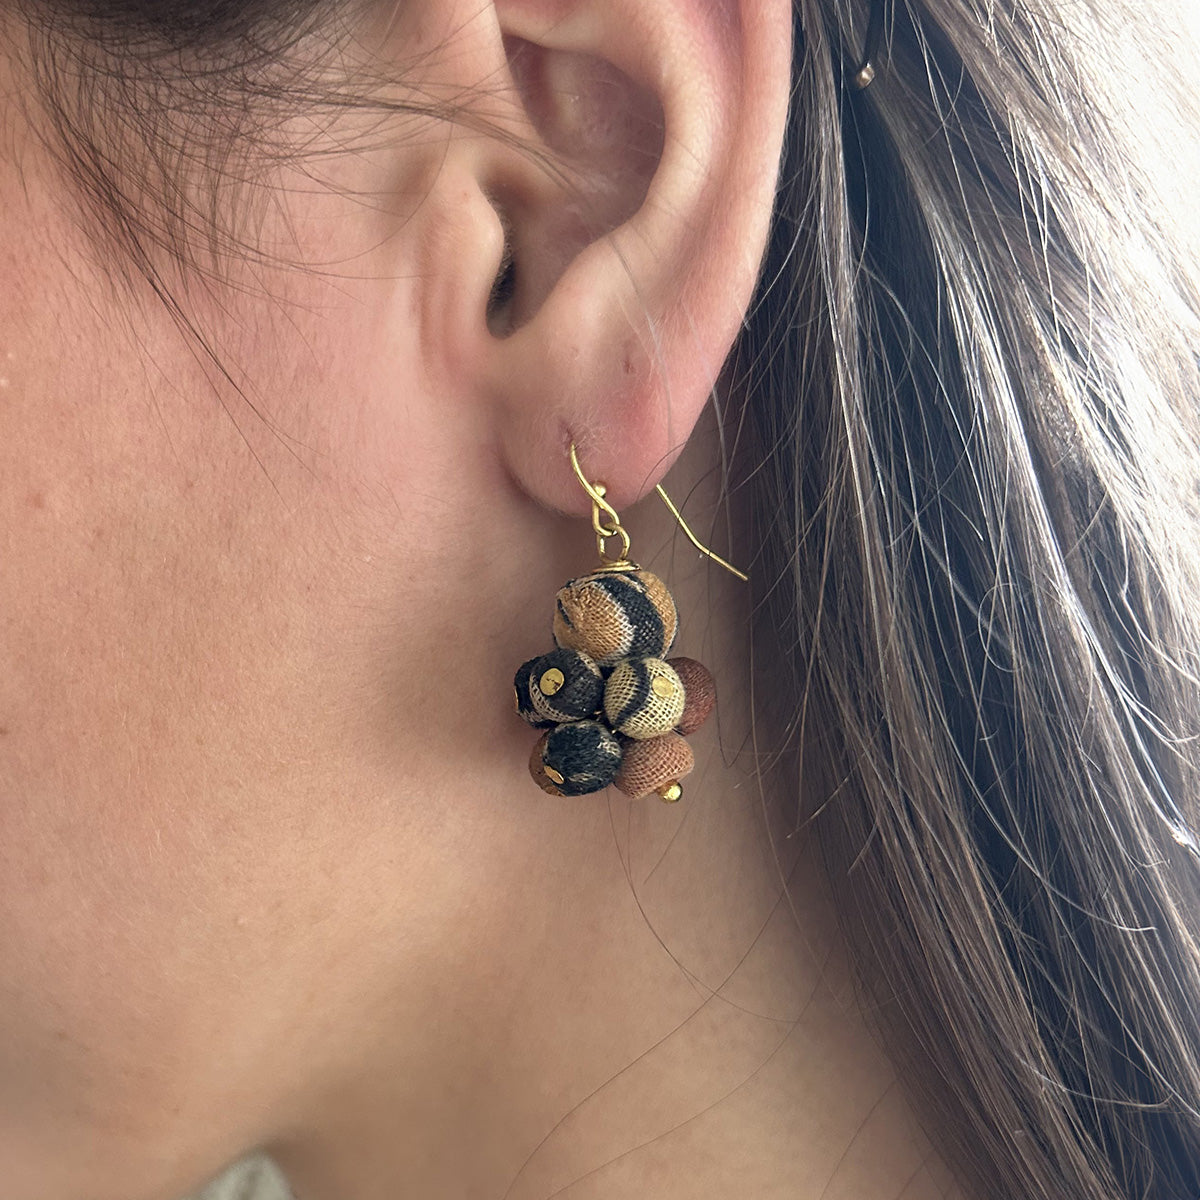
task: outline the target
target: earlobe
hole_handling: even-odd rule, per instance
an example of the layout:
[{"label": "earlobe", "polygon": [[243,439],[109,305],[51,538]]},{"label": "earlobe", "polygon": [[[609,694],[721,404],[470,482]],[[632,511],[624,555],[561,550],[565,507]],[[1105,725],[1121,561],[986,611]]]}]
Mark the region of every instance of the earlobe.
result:
[{"label": "earlobe", "polygon": [[[501,0],[497,7],[515,89],[547,161],[538,178],[499,197],[511,226],[512,308],[481,356],[482,382],[500,411],[503,449],[511,475],[535,500],[565,512],[581,510],[566,451],[574,440],[622,508],[655,486],[686,441],[708,397],[750,301],[769,223],[788,97],[791,15],[789,0],[598,0],[567,6],[547,0]],[[513,165],[512,179],[529,179],[527,162]]]}]

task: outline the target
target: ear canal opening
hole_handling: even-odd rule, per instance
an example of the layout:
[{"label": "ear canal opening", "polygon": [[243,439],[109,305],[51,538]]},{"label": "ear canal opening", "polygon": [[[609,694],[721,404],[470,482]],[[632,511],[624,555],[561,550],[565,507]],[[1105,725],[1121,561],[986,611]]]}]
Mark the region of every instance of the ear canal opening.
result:
[{"label": "ear canal opening", "polygon": [[504,337],[513,331],[512,310],[517,281],[512,222],[507,213],[506,206],[493,197],[488,197],[500,221],[503,232],[503,246],[500,260],[496,270],[486,306],[486,320],[489,331],[495,337]]}]

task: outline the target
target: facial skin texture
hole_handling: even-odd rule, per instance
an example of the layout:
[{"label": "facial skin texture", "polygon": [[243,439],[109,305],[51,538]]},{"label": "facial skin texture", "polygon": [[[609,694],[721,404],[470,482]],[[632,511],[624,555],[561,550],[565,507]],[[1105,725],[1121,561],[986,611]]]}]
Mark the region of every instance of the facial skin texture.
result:
[{"label": "facial skin texture", "polygon": [[[939,1197],[948,1183],[858,1011],[807,843],[770,848],[749,744],[746,592],[694,559],[649,491],[699,420],[689,451],[665,481],[704,530],[718,443],[704,400],[747,300],[762,243],[786,95],[786,3],[729,6],[644,5],[602,20],[528,6],[422,5],[421,19],[363,31],[379,50],[433,48],[426,65],[440,87],[469,86],[505,67],[502,33],[548,49],[532,126],[516,92],[494,114],[588,164],[587,80],[585,51],[618,63],[665,115],[665,140],[652,180],[631,166],[605,219],[633,223],[591,245],[543,174],[512,148],[445,124],[327,162],[331,191],[280,174],[259,232],[281,262],[189,296],[191,312],[256,410],[215,375],[149,292],[115,287],[77,221],[70,194],[12,98],[20,67],[1,59],[0,254],[0,1169],[6,1200],[169,1200],[255,1146],[274,1151],[303,1199],[775,1196]],[[681,805],[630,804],[617,794],[551,803],[525,774],[532,734],[510,711],[516,663],[547,648],[553,591],[594,558],[586,505],[566,462],[571,435],[626,514],[637,557],[670,580],[686,624],[677,651],[707,660],[721,681],[721,718],[693,737],[699,764]],[[485,310],[504,235],[485,188],[509,197],[524,280],[510,337],[494,337]],[[653,372],[637,305],[659,322],[667,378]],[[795,914],[780,898],[778,853],[793,872]]]}]

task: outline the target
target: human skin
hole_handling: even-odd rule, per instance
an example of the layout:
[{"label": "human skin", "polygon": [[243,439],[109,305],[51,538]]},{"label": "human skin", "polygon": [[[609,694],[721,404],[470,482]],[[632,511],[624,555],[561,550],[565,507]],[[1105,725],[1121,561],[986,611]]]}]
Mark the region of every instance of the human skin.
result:
[{"label": "human skin", "polygon": [[[757,1196],[924,1199],[950,1186],[856,1003],[810,844],[770,840],[763,794],[787,780],[756,779],[749,715],[748,599],[741,583],[695,561],[648,492],[696,431],[666,481],[702,530],[713,518],[717,423],[700,413],[750,293],[767,223],[787,92],[786,3],[697,6],[675,1],[566,16],[551,6],[429,4],[417,18],[363,28],[364,45],[432,50],[425,67],[444,88],[469,87],[505,68],[503,32],[541,48],[540,92],[501,94],[490,116],[585,162],[613,165],[578,114],[602,62],[616,61],[665,115],[663,154],[646,178],[633,163],[610,210],[621,227],[588,243],[539,169],[514,147],[441,124],[326,161],[329,189],[271,176],[257,234],[278,260],[189,292],[189,312],[244,395],[222,380],[145,286],[115,284],[31,120],[18,54],[0,62],[0,672],[0,1171],[7,1200],[169,1200],[251,1148],[274,1152],[302,1199]],[[694,737],[699,766],[676,807],[604,795],[552,801],[527,778],[531,732],[510,708],[514,666],[546,648],[554,590],[594,561],[587,504],[566,463],[572,436],[627,518],[636,556],[671,582],[685,625],[677,650],[708,661],[722,690],[719,718]],[[485,314],[504,235],[487,191],[499,179],[514,202],[523,275],[511,336],[497,337]],[[15,19],[3,9],[1,46],[21,45]],[[644,320],[664,332],[654,353]],[[328,145],[356,130],[330,125]]]}]

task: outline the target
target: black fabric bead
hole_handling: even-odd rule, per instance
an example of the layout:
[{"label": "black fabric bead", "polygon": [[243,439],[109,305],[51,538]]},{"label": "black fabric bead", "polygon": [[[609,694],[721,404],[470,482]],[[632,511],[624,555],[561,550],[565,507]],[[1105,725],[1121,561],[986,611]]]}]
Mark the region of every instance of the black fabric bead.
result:
[{"label": "black fabric bead", "polygon": [[550,728],[555,722],[542,716],[534,708],[530,691],[531,670],[538,659],[526,660],[518,669],[514,678],[515,704],[516,713],[529,724],[536,728]]},{"label": "black fabric bead", "polygon": [[[579,651],[559,648],[533,660],[528,679],[531,706],[542,719],[558,723],[575,721],[596,716],[601,709],[604,695],[604,681],[598,667],[589,656]],[[556,686],[547,686],[551,679]]]},{"label": "black fabric bead", "polygon": [[586,720],[558,726],[548,734],[542,756],[547,773],[554,772],[550,777],[564,795],[585,795],[602,790],[613,782],[621,765],[622,749],[615,735],[598,721]]}]

